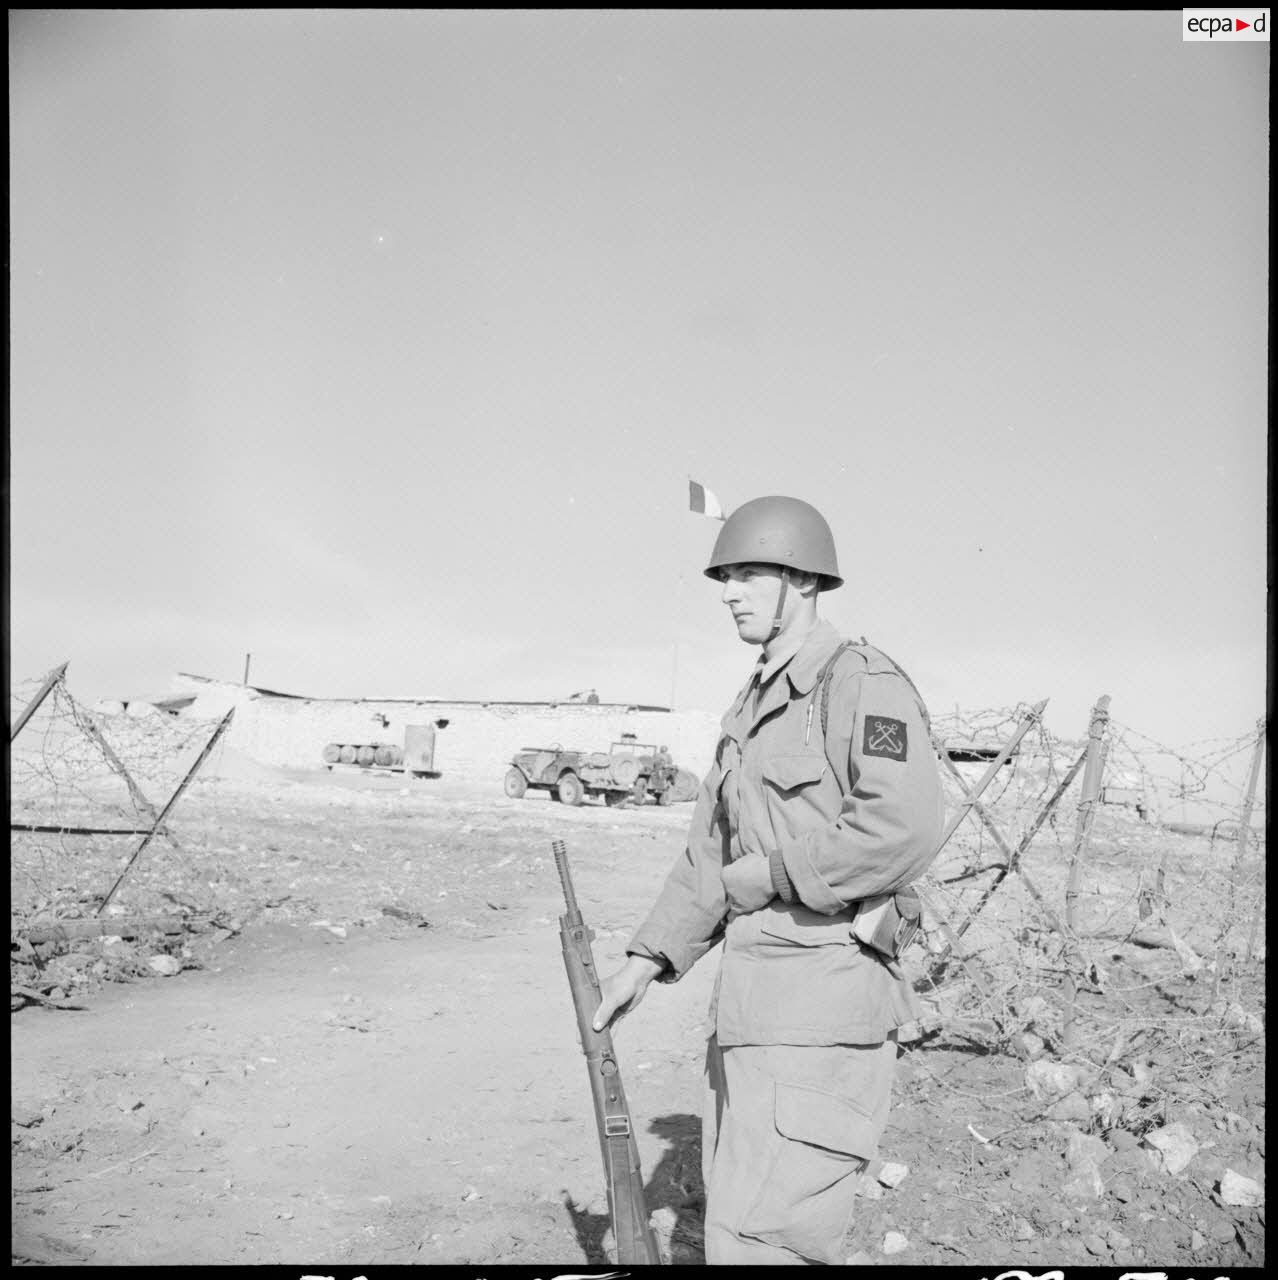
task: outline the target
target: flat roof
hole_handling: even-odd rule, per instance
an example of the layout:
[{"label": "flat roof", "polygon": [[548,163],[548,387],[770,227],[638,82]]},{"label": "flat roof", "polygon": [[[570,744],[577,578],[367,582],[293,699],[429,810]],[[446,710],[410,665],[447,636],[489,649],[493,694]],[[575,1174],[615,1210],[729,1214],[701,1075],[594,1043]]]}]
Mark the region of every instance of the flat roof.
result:
[{"label": "flat roof", "polygon": [[418,705],[546,707],[588,707],[603,710],[618,710],[668,713],[671,709],[666,706],[628,702],[599,701],[595,702],[567,698],[555,700],[469,699],[434,697],[409,697],[401,696],[379,697],[362,695],[357,697],[318,697],[288,693],[263,687],[181,672],[177,672],[183,678],[225,687],[245,689],[264,697],[313,702],[337,702],[357,704],[373,703],[386,704],[400,703]]}]

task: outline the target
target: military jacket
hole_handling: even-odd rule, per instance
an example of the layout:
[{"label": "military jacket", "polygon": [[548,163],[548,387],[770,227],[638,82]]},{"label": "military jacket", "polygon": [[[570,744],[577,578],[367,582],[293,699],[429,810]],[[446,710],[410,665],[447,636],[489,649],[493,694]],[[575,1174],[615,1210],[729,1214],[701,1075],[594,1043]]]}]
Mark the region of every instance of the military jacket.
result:
[{"label": "military jacket", "polygon": [[[859,900],[901,888],[919,876],[935,856],[945,814],[939,772],[922,705],[912,685],[887,657],[867,645],[845,651],[834,663],[829,688],[827,732],[822,734],[820,672],[841,641],[831,625],[820,621],[795,654],[772,671],[761,661],[723,719],[714,761],[700,788],[686,848],[676,860],[647,919],[626,950],[665,962],[661,981],[675,981],[718,943],[724,944],[712,1015],[720,1044],[876,1044],[918,1015],[918,1004],[908,980],[854,940],[850,924]],[[730,916],[720,873],[728,862],[745,857],[768,858],[776,896],[761,910]]]}]

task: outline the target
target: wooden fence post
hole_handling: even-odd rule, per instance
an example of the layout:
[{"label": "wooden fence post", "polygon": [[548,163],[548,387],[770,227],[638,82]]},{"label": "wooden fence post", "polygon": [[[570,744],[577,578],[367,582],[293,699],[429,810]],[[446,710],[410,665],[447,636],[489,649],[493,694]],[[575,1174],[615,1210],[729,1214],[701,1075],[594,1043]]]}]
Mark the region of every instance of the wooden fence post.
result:
[{"label": "wooden fence post", "polygon": [[[1089,727],[1089,737],[1075,835],[1070,857],[1068,880],[1065,898],[1065,917],[1067,937],[1074,940],[1078,931],[1077,909],[1082,858],[1089,839],[1102,784],[1106,753],[1104,739],[1109,717],[1109,695],[1102,695],[1093,707]],[[1077,968],[1082,962],[1081,954],[1076,947],[1070,945],[1065,978],[1065,992],[1066,1006],[1062,1029],[1062,1038],[1066,1047],[1072,1047],[1073,1042],[1078,986]]]}]

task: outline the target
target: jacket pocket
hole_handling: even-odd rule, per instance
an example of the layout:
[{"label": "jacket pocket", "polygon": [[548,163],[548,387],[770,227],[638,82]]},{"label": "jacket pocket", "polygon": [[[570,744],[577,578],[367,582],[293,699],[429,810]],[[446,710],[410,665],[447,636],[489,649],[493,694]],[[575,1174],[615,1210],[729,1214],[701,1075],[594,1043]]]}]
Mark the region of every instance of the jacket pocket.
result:
[{"label": "jacket pocket", "polygon": [[777,1082],[774,1089],[775,1146],[758,1194],[743,1220],[740,1234],[785,1248],[810,1261],[834,1264],[842,1262],[842,1240],[852,1213],[859,1177],[876,1150],[876,1128],[871,1116],[848,1099],[807,1086]]},{"label": "jacket pocket", "polygon": [[764,780],[781,792],[792,792],[820,781],[829,766],[825,756],[811,752],[772,756],[763,762],[761,772]]},{"label": "jacket pocket", "polygon": [[798,904],[782,906],[774,902],[770,907],[756,913],[761,945],[788,944],[799,947],[814,947],[834,945],[853,946],[850,920],[846,914],[824,915]]}]

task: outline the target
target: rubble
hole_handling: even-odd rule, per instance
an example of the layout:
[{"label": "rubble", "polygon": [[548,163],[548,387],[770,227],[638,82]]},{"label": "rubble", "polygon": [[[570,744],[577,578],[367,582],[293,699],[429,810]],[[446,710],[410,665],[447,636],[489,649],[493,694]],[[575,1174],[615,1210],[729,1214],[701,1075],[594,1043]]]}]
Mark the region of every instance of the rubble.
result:
[{"label": "rubble", "polygon": [[1037,1099],[1066,1095],[1077,1090],[1083,1076],[1082,1068],[1073,1064],[1067,1064],[1045,1059],[1036,1059],[1026,1068],[1025,1075],[1026,1084]]},{"label": "rubble", "polygon": [[1172,1175],[1180,1174],[1189,1164],[1199,1149],[1199,1145],[1186,1125],[1178,1122],[1164,1127],[1147,1135],[1144,1144],[1155,1153],[1159,1169]]},{"label": "rubble", "polygon": [[1264,1205],[1264,1192],[1259,1183],[1232,1170],[1227,1168],[1218,1185],[1220,1199],[1226,1204],[1235,1206],[1256,1207]]},{"label": "rubble", "polygon": [[1109,1155],[1109,1149],[1100,1138],[1077,1131],[1070,1133],[1067,1145],[1066,1156],[1071,1175],[1062,1188],[1064,1194],[1071,1199],[1086,1198],[1098,1198],[1104,1194],[1105,1185],[1099,1169]]},{"label": "rubble", "polygon": [[909,1239],[899,1232],[889,1230],[885,1235],[882,1246],[883,1253],[890,1256],[903,1252],[909,1247]]}]

